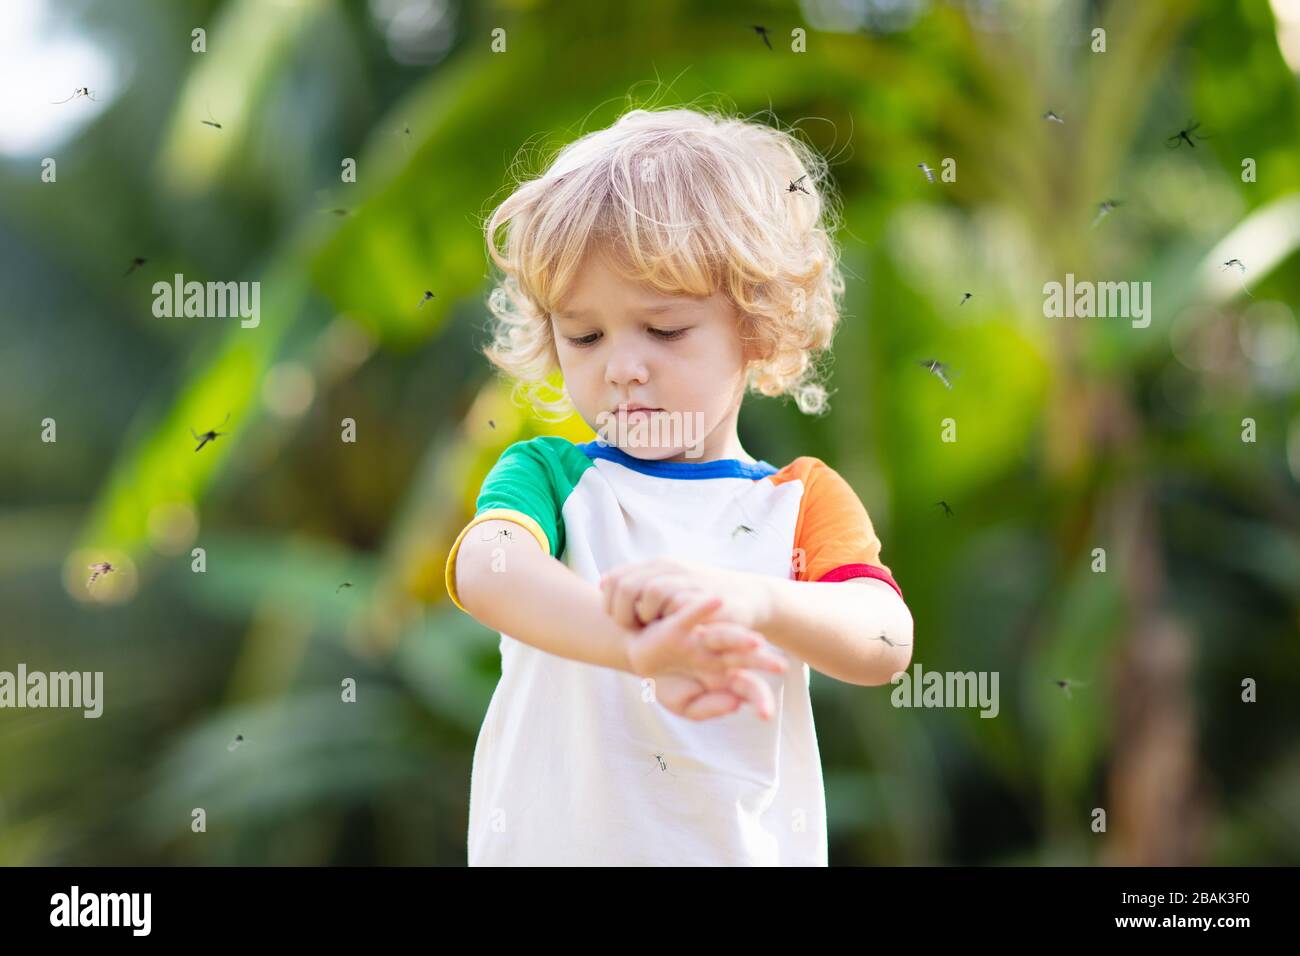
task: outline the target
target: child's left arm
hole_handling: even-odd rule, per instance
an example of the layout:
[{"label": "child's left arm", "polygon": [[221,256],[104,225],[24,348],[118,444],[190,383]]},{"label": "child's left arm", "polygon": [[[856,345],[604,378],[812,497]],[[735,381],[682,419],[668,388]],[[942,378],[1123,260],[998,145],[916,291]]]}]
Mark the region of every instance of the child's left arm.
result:
[{"label": "child's left arm", "polygon": [[791,579],[738,571],[668,558],[639,562],[613,569],[602,581],[606,611],[624,627],[633,628],[679,608],[695,592],[718,597],[724,602],[714,617],[748,626],[826,675],[857,685],[883,685],[910,664],[913,638],[913,618],[890,571],[880,560],[881,543],[859,498],[842,476],[816,458],[799,458],[788,469],[804,485],[795,534]]},{"label": "child's left arm", "polygon": [[733,621],[749,627],[827,676],[858,685],[882,685],[910,665],[914,620],[902,598],[888,583],[868,576],[835,581],[799,581],[713,567],[669,558],[622,565],[602,578],[606,611],[622,626],[631,628],[673,612],[701,593],[723,599],[714,618]]}]

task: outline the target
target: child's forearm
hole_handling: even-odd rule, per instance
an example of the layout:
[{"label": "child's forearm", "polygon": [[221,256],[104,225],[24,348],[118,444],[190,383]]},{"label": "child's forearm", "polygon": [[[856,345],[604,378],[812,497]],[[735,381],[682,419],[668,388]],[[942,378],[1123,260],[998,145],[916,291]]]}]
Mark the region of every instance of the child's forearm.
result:
[{"label": "child's forearm", "polygon": [[481,542],[473,532],[465,537],[457,554],[455,568],[457,595],[462,605],[480,623],[548,653],[575,660],[632,673],[625,646],[631,635],[605,612],[600,591],[595,585],[583,580],[566,565],[547,554],[527,534],[516,534],[515,541],[505,548],[498,571],[493,566],[495,544]]},{"label": "child's forearm", "polygon": [[755,627],[771,642],[807,662],[810,667],[836,679],[859,685],[887,684],[895,673],[906,670],[911,658],[914,620],[904,602],[888,584],[868,577],[839,582],[804,582],[757,575],[764,591],[763,612]]}]

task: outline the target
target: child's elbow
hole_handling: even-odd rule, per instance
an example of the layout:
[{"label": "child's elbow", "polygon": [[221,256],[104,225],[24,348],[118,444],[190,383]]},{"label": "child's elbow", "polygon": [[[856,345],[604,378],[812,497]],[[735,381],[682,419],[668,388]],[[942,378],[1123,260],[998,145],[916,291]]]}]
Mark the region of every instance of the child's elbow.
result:
[{"label": "child's elbow", "polygon": [[914,622],[910,611],[900,597],[896,598],[897,604],[895,613],[881,635],[870,643],[874,645],[884,644],[884,652],[877,646],[866,669],[866,673],[860,683],[864,686],[878,686],[891,683],[894,676],[907,670],[912,660],[914,641]]},{"label": "child's elbow", "polygon": [[462,609],[478,620],[484,592],[487,588],[490,566],[490,555],[466,541],[456,554],[450,578],[455,588],[454,595],[456,601]]}]

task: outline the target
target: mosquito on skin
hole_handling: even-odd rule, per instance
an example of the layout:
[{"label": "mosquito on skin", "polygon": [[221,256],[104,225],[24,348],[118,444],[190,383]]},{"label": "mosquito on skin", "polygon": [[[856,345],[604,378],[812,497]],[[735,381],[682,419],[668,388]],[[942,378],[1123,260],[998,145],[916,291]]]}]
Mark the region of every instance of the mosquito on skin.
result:
[{"label": "mosquito on skin", "polygon": [[[197,452],[209,442],[214,440],[218,437],[230,433],[217,431],[216,429],[210,430],[200,435],[195,433],[191,427],[191,432],[193,436],[199,443],[195,450]],[[224,425],[229,420],[230,412],[217,427],[218,429]]]},{"label": "mosquito on skin", "polygon": [[890,639],[885,631],[883,631],[874,639],[879,640],[891,647],[911,646],[911,642],[895,642]]},{"label": "mosquito on skin", "polygon": [[513,535],[511,530],[503,528],[485,538],[479,539],[482,541],[489,541],[500,537],[504,537],[511,542],[513,541]]}]

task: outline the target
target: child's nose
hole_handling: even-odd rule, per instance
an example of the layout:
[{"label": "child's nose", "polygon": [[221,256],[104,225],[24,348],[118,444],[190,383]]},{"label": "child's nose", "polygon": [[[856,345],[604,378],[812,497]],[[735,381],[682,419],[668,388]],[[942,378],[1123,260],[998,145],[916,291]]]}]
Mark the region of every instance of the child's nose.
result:
[{"label": "child's nose", "polygon": [[645,360],[635,346],[626,345],[615,348],[608,359],[606,373],[607,381],[613,386],[622,386],[633,381],[644,384],[649,376]]}]

